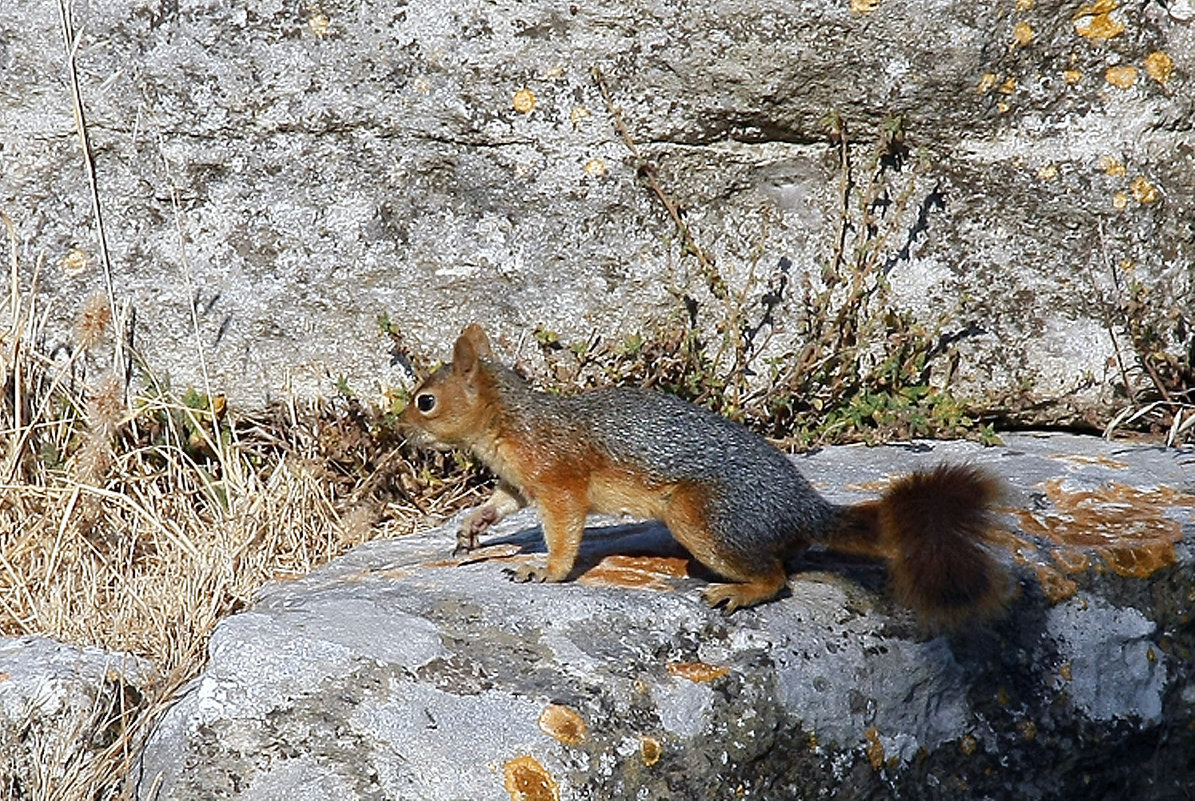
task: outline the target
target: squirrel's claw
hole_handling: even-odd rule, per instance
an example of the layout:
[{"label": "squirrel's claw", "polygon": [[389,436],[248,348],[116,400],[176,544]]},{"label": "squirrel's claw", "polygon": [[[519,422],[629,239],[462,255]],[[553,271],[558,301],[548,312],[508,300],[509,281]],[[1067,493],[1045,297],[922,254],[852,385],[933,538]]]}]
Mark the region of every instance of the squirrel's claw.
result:
[{"label": "squirrel's claw", "polygon": [[478,547],[478,537],[476,533],[467,527],[462,527],[457,534],[456,544],[452,552],[452,556],[456,556],[469,553]]},{"label": "squirrel's claw", "polygon": [[506,568],[504,572],[510,577],[512,581],[519,583],[540,583],[545,581],[547,577],[547,569],[541,566],[529,564],[525,564],[515,567]]},{"label": "squirrel's claw", "polygon": [[457,534],[457,543],[452,553],[453,556],[469,553],[479,547],[480,536],[501,518],[500,510],[490,504],[486,504],[466,518]]}]

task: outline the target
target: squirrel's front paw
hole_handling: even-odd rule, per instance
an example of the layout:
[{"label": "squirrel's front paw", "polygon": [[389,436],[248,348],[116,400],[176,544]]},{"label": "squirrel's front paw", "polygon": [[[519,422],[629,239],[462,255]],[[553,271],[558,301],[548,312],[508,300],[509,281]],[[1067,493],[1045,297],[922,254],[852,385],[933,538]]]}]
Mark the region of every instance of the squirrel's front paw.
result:
[{"label": "squirrel's front paw", "polygon": [[456,546],[452,552],[454,556],[463,553],[467,554],[478,547],[480,535],[500,519],[499,510],[493,506],[487,504],[474,512],[466,518],[458,532]]},{"label": "squirrel's front paw", "polygon": [[547,578],[548,574],[546,568],[542,566],[531,564],[524,564],[516,567],[506,568],[504,572],[510,577],[512,581],[523,583],[528,583],[532,582],[539,583],[544,582]]}]

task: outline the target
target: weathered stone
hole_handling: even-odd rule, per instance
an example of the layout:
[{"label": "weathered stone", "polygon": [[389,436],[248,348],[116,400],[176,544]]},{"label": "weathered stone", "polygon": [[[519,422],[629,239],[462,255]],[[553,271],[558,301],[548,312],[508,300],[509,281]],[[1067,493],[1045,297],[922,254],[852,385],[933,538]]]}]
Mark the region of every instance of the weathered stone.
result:
[{"label": "weathered stone", "polygon": [[155,673],[146,661],[125,653],[110,653],[94,647],[80,648],[42,637],[0,637],[0,770],[5,798],[46,797],[65,790],[63,775],[68,768],[76,770],[90,760],[99,761],[101,755],[140,708],[142,692]]},{"label": "weathered stone", "polygon": [[[1111,398],[1113,342],[1099,295],[1115,301],[1111,269],[1132,270],[1160,311],[1179,307],[1195,286],[1194,37],[1188,1],[1137,4],[931,2],[599,2],[445,3],[440,0],[223,4],[197,0],[76,0],[77,67],[107,225],[116,296],[138,308],[136,345],[178,385],[200,384],[198,351],[205,353],[215,388],[238,402],[258,402],[289,388],[316,393],[341,374],[362,391],[403,378],[377,334],[376,316],[387,313],[413,343],[437,353],[465,321],[477,320],[517,344],[539,322],[573,340],[635,332],[672,304],[673,285],[705,298],[664,211],[635,178],[636,164],[617,135],[589,69],[601,66],[632,135],[731,284],[742,288],[754,263],[764,276],[783,258],[814,276],[830,258],[839,219],[837,156],[824,119],[840,113],[861,166],[888,118],[902,116],[906,143],[923,167],[909,198],[889,237],[893,290],[931,326],[944,313],[962,338],[955,384],[995,398],[1029,395],[1066,416]],[[30,0],[0,15],[0,205],[14,223],[27,282],[39,254],[48,257],[38,285],[54,301],[60,339],[87,293],[102,286],[95,229],[75,131],[58,2]],[[792,348],[800,302],[780,308],[774,352]],[[68,256],[76,246],[92,260],[79,276]],[[200,333],[191,332],[191,301],[197,307]],[[1135,78],[1107,78],[1112,66]]]},{"label": "weathered stone", "polygon": [[[1011,490],[1000,551],[1020,585],[1005,619],[947,636],[931,636],[885,596],[883,570],[870,563],[814,552],[790,581],[791,597],[729,615],[705,607],[699,592],[706,580],[659,526],[593,520],[576,580],[559,586],[508,582],[503,570],[542,555],[542,539],[529,510],[502,522],[484,549],[461,560],[446,557],[456,541],[451,527],[363,546],[302,579],[268,586],[252,608],[223,622],[213,635],[208,668],[180,697],[149,742],[137,780],[139,797],[512,799],[516,798],[1031,798],[1118,797],[1180,798],[1195,779],[1195,676],[1191,570],[1195,563],[1195,453],[1064,436],[1013,435],[1002,448],[959,442],[826,449],[797,460],[812,481],[839,501],[868,497],[885,477],[946,460],[983,464],[1007,478]],[[1090,516],[1113,512],[1085,530],[1101,540],[1076,542],[1063,522],[1078,510]],[[1112,568],[1110,547],[1123,565],[1136,553],[1148,576]]]}]

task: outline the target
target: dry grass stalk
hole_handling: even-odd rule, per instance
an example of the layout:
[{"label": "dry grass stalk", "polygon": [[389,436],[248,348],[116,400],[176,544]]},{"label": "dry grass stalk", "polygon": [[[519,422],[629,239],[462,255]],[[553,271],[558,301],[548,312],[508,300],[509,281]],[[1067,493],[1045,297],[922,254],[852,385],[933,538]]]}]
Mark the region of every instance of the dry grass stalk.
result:
[{"label": "dry grass stalk", "polygon": [[0,332],[0,507],[0,635],[38,634],[149,658],[162,676],[112,725],[110,710],[98,710],[94,723],[116,733],[103,746],[84,733],[51,732],[35,720],[8,730],[0,720],[0,798],[117,798],[136,747],[173,689],[200,669],[210,633],[219,620],[249,603],[265,581],[301,575],[364,540],[407,532],[476,501],[481,482],[475,472],[455,470],[456,478],[441,480],[447,455],[423,456],[405,447],[382,413],[349,399],[269,410],[253,418],[236,417],[200,394],[177,398],[152,390],[128,389],[110,372],[88,380],[87,367],[103,355],[105,321],[98,300],[85,305],[76,328],[75,353],[55,358],[38,344],[47,341],[33,293],[20,289],[14,260],[13,291],[7,299],[8,324]]}]

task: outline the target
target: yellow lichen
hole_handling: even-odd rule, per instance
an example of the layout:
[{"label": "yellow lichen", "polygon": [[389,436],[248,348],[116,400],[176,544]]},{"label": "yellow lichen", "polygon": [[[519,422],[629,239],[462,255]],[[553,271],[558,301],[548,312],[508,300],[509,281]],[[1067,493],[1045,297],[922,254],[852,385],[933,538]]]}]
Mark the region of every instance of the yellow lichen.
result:
[{"label": "yellow lichen", "polygon": [[1126,168],[1117,158],[1107,155],[1103,155],[1099,157],[1097,164],[1099,169],[1107,175],[1115,177],[1123,177],[1126,173]]},{"label": "yellow lichen", "polygon": [[574,710],[568,706],[556,704],[549,704],[542,712],[537,722],[540,730],[564,744],[576,746],[584,741],[587,733],[587,726],[583,718]]},{"label": "yellow lichen", "polygon": [[1000,77],[994,73],[989,72],[983,74],[977,86],[978,93],[985,94],[995,87],[1000,81]]},{"label": "yellow lichen", "polygon": [[307,27],[317,38],[324,39],[328,34],[331,26],[330,19],[326,14],[320,13],[316,13],[307,20]]},{"label": "yellow lichen", "polygon": [[1073,85],[1078,83],[1082,77],[1082,72],[1075,69],[1067,69],[1062,72],[1064,79],[1068,85]]},{"label": "yellow lichen", "polygon": [[1113,0],[1097,0],[1097,2],[1081,7],[1072,18],[1076,33],[1081,36],[1094,40],[1105,40],[1113,38],[1124,32],[1125,27],[1120,21],[1113,17],[1113,13],[1118,9],[1118,4]]},{"label": "yellow lichen", "polygon": [[1017,0],[1016,5],[1016,11],[1022,13],[1033,9],[1036,0]]},{"label": "yellow lichen", "polygon": [[61,259],[60,265],[68,277],[74,278],[84,274],[90,265],[91,260],[87,253],[80,248],[74,247]]},{"label": "yellow lichen", "polygon": [[1123,192],[1115,192],[1112,198],[1112,206],[1118,211],[1123,211],[1127,208],[1129,201],[1129,197],[1127,193]]},{"label": "yellow lichen", "polygon": [[878,730],[873,726],[865,731],[865,737],[867,740],[867,744],[865,748],[868,758],[874,770],[879,770],[884,766],[885,752],[884,747],[879,738]]},{"label": "yellow lichen", "polygon": [[1042,180],[1053,180],[1059,175],[1059,167],[1055,164],[1047,164],[1038,169],[1037,174],[1038,178]]},{"label": "yellow lichen", "polygon": [[653,766],[658,762],[662,755],[662,745],[657,739],[647,736],[640,737],[640,753],[645,765],[649,767]]},{"label": "yellow lichen", "polygon": [[1172,76],[1174,68],[1173,61],[1169,55],[1161,51],[1154,51],[1147,56],[1144,63],[1146,72],[1149,77],[1161,85],[1165,86]]},{"label": "yellow lichen", "polygon": [[1015,25],[1013,31],[1013,38],[1015,43],[1021,46],[1025,46],[1031,43],[1034,38],[1034,31],[1028,23],[1022,22]]},{"label": "yellow lichen", "polygon": [[729,668],[702,662],[689,662],[685,663],[673,662],[667,664],[667,669],[670,675],[680,677],[696,683],[708,682],[729,674]]},{"label": "yellow lichen", "polygon": [[1137,82],[1138,72],[1136,66],[1123,64],[1110,67],[1105,71],[1105,79],[1109,84],[1121,89],[1127,89],[1132,87]]},{"label": "yellow lichen", "polygon": [[1036,739],[1038,732],[1035,723],[1031,720],[1026,719],[1018,723],[1017,727],[1019,730],[1023,738],[1027,741],[1032,741]]},{"label": "yellow lichen", "polygon": [[873,13],[879,6],[882,0],[850,0],[849,8],[852,13],[858,14]]},{"label": "yellow lichen", "polygon": [[559,801],[560,797],[558,786],[546,769],[531,756],[522,756],[504,763],[505,788],[510,795],[511,801]]},{"label": "yellow lichen", "polygon": [[606,176],[608,172],[607,167],[603,159],[595,158],[588,161],[583,168],[584,172],[591,178],[600,178]]},{"label": "yellow lichen", "polygon": [[517,112],[524,114],[528,113],[534,109],[536,105],[536,97],[530,89],[524,88],[517,91],[514,95],[512,101],[512,105]]},{"label": "yellow lichen", "polygon": [[1015,77],[1010,76],[1003,82],[999,88],[999,91],[1004,94],[1009,95],[1013,94],[1016,90],[1017,86],[1017,81]]},{"label": "yellow lichen", "polygon": [[1160,194],[1156,186],[1142,176],[1138,176],[1131,181],[1129,189],[1132,195],[1135,200],[1143,205],[1150,205],[1157,202],[1160,198]]}]

